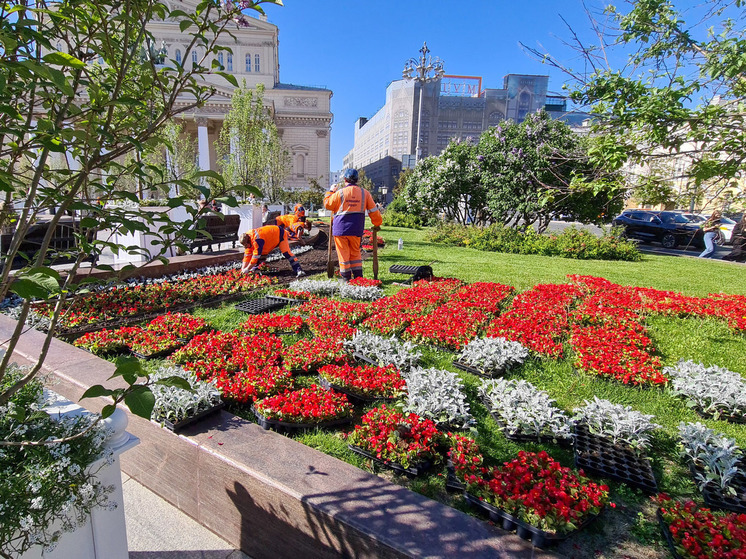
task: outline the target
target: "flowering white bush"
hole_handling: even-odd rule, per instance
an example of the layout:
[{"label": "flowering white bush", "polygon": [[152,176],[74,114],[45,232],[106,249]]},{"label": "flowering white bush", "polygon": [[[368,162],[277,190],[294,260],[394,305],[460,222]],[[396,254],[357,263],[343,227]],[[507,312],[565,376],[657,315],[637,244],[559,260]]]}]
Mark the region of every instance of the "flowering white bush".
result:
[{"label": "flowering white bush", "polygon": [[154,374],[150,375],[151,380],[155,381],[175,376],[187,380],[194,390],[193,392],[173,386],[153,384],[150,389],[155,397],[155,403],[151,417],[155,421],[167,420],[173,423],[183,420],[221,403],[220,393],[214,380],[209,382],[198,380],[194,373],[177,366],[162,366]]},{"label": "flowering white bush", "polygon": [[567,439],[571,436],[571,422],[568,416],[556,407],[546,392],[538,389],[530,383],[524,380],[493,379],[484,381],[479,388],[479,394],[490,411],[500,417],[508,434],[514,435],[537,436]]},{"label": "flowering white bush", "polygon": [[713,484],[724,494],[735,495],[736,491],[730,484],[738,473],[743,454],[734,440],[717,433],[700,423],[683,423],[679,424],[679,433],[681,438],[683,454],[689,458],[694,464],[704,471],[696,473],[696,482],[701,491],[709,484]]},{"label": "flowering white bush", "polygon": [[302,291],[317,295],[333,295],[339,291],[340,287],[340,283],[335,280],[319,280],[302,279],[293,281],[289,285],[289,289],[293,291]]},{"label": "flowering white bush", "polygon": [[461,379],[457,374],[443,370],[414,368],[405,378],[407,384],[408,396],[403,408],[405,412],[413,412],[423,417],[428,418],[439,424],[445,424],[454,428],[467,428],[475,422],[469,411],[469,405],[462,390],[463,386]]},{"label": "flowering white bush", "polygon": [[[9,557],[19,555],[33,546],[39,545],[48,551],[52,550],[63,533],[72,531],[87,524],[91,510],[97,507],[115,508],[116,504],[109,501],[108,496],[114,487],[105,487],[95,480],[97,472],[113,460],[112,453],[104,447],[109,434],[102,423],[91,426],[98,416],[94,414],[53,418],[43,412],[45,398],[41,382],[34,380],[14,395],[6,406],[0,406],[0,438],[4,443],[0,448],[0,555]],[[27,373],[27,369],[10,364],[0,385],[0,389],[6,389]],[[86,430],[85,434],[77,438],[65,439]],[[91,468],[92,463],[102,460],[99,467]]]},{"label": "flowering white bush", "polygon": [[343,298],[367,301],[373,301],[383,297],[383,290],[378,287],[372,286],[362,286],[343,284],[339,288],[339,296]]},{"label": "flowering white bush", "polygon": [[663,373],[671,379],[671,389],[674,394],[685,398],[689,407],[694,407],[717,419],[723,416],[746,416],[746,382],[741,375],[718,366],[711,366],[707,367],[702,364],[681,359],[676,366],[664,368]]},{"label": "flowering white bush", "polygon": [[458,360],[464,364],[486,373],[497,373],[509,371],[513,366],[521,364],[529,355],[528,349],[519,343],[498,337],[499,338],[478,338],[469,342],[458,355]]},{"label": "flowering white bush", "polygon": [[381,366],[394,365],[404,373],[417,365],[421,357],[421,353],[413,343],[400,341],[394,336],[388,338],[368,332],[357,332],[351,340],[344,341],[345,349],[362,355],[376,362]]},{"label": "flowering white bush", "polygon": [[585,407],[574,409],[575,415],[573,419],[587,425],[591,433],[609,438],[614,444],[621,443],[636,450],[643,450],[648,446],[650,432],[661,426],[652,422],[654,415],[646,415],[627,406],[612,403],[607,400],[602,400],[595,396],[592,402],[585,401]]}]

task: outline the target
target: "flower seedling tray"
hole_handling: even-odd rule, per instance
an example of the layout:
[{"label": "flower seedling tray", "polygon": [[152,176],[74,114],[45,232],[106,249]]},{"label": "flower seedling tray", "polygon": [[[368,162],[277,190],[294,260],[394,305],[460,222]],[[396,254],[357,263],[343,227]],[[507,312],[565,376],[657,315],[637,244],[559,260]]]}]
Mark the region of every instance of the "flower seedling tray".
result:
[{"label": "flower seedling tray", "polygon": [[178,347],[169,348],[150,354],[143,354],[132,350],[131,354],[135,357],[142,360],[150,360],[163,358],[168,356],[180,348]]},{"label": "flower seedling tray", "polygon": [[348,424],[352,421],[352,417],[345,418],[322,422],[312,423],[286,422],[278,420],[267,419],[252,406],[251,410],[256,417],[258,423],[263,429],[267,430],[271,429],[279,432],[292,431],[298,431],[319,428],[333,428]]},{"label": "flower seedling tray", "polygon": [[244,312],[251,314],[258,314],[270,312],[284,307],[288,303],[268,297],[262,297],[264,298],[255,299],[242,302],[235,305],[235,309]]},{"label": "flower seedling tray", "polygon": [[658,493],[657,483],[649,460],[627,448],[613,444],[608,438],[590,433],[586,425],[579,424],[575,426],[574,443],[576,468],[583,469],[585,473],[618,481],[652,494]]},{"label": "flower seedling tray", "polygon": [[402,465],[397,463],[381,460],[371,453],[361,448],[354,445],[348,445],[348,448],[352,451],[366,458],[371,460],[381,466],[390,469],[399,474],[413,478],[422,475],[432,467],[432,461],[424,461],[412,466],[406,468]]},{"label": "flower seedling tray", "polygon": [[285,303],[283,305],[298,306],[304,304],[308,300],[290,298],[271,295],[272,296],[266,296],[265,299],[274,300]]},{"label": "flower seedling tray", "polygon": [[[746,514],[746,474],[743,473],[746,465],[742,460],[738,467],[739,471],[734,477],[731,483],[736,492],[736,496],[724,495],[717,486],[711,483],[705,486],[702,493],[705,504],[710,507],[740,513]],[[690,469],[693,475],[698,474],[704,474],[704,469],[690,461]]]},{"label": "flower seedling tray", "polygon": [[501,417],[497,414],[490,410],[489,402],[482,400],[490,415],[497,424],[504,436],[509,440],[521,443],[528,443],[555,444],[563,448],[570,448],[572,445],[572,438],[567,438],[553,437],[545,435],[529,435],[518,433],[513,433],[508,430],[507,426]]},{"label": "flower seedling tray", "polygon": [[168,420],[163,420],[163,423],[166,428],[174,432],[178,432],[208,416],[215,413],[224,408],[225,404],[223,401],[211,407],[207,408],[196,414],[174,423]]},{"label": "flower seedling tray", "polygon": [[490,379],[497,375],[490,374],[474,367],[465,364],[457,360],[453,360],[453,364],[456,368],[461,370],[481,377]]},{"label": "flower seedling tray", "polygon": [[388,402],[395,400],[395,398],[379,396],[368,396],[359,394],[344,386],[334,384],[323,377],[319,374],[319,383],[324,389],[328,390],[332,389],[346,395],[351,400],[361,403],[368,403],[390,401]]},{"label": "flower seedling tray", "polygon": [[465,500],[475,507],[480,509],[488,515],[490,519],[507,531],[511,531],[515,530],[518,536],[530,542],[537,547],[543,548],[554,545],[564,540],[585,528],[589,524],[596,519],[598,515],[594,515],[585,520],[577,529],[563,534],[550,533],[533,526],[486,502],[468,493],[464,493]]},{"label": "flower seedling tray", "polygon": [[445,485],[448,492],[457,493],[464,493],[465,489],[464,484],[460,481],[456,475],[455,468],[450,458],[447,461],[446,470],[447,474],[446,481]]},{"label": "flower seedling tray", "polygon": [[667,543],[672,555],[675,559],[683,559],[681,555],[678,552],[674,541],[668,525],[665,521],[659,508],[656,512],[656,515],[663,535]]}]

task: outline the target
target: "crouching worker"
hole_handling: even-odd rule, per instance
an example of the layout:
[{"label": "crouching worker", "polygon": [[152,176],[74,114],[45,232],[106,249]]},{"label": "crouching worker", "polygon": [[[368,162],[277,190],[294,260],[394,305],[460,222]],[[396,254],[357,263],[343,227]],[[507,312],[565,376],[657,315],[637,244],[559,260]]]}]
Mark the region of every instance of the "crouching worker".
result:
[{"label": "crouching worker", "polygon": [[294,241],[300,241],[302,245],[302,239],[305,229],[308,228],[310,229],[310,224],[303,222],[296,222],[290,226],[287,230],[289,234],[289,240]]},{"label": "crouching worker", "polygon": [[363,271],[361,251],[361,239],[363,235],[366,215],[370,217],[374,230],[378,231],[382,222],[382,216],[369,192],[356,184],[359,178],[358,171],[354,169],[348,169],[344,176],[345,186],[339,190],[335,184],[324,196],[324,207],[336,213],[333,219],[332,231],[340,265],[340,274],[344,281],[363,276]]},{"label": "crouching worker", "polygon": [[287,234],[283,228],[275,225],[269,225],[251,230],[241,236],[240,243],[245,247],[245,251],[241,271],[244,274],[251,272],[257,272],[260,265],[265,262],[269,253],[277,247],[290,264],[297,277],[305,276],[297,259],[290,250],[287,238]]}]

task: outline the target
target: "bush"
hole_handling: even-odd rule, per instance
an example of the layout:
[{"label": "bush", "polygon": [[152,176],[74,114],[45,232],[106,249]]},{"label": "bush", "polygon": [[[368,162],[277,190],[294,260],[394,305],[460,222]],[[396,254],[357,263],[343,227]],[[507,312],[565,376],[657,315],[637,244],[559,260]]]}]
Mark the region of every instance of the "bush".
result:
[{"label": "bush", "polygon": [[621,238],[616,231],[605,232],[600,238],[588,231],[571,227],[560,233],[540,234],[530,227],[525,231],[497,224],[486,227],[463,226],[455,223],[440,223],[426,236],[430,242],[455,246],[471,247],[479,250],[519,254],[532,254],[580,259],[639,261],[641,256],[635,243]]},{"label": "bush", "polygon": [[387,226],[402,227],[414,229],[422,229],[422,220],[417,216],[400,212],[392,209],[387,209],[383,214],[383,225]]}]

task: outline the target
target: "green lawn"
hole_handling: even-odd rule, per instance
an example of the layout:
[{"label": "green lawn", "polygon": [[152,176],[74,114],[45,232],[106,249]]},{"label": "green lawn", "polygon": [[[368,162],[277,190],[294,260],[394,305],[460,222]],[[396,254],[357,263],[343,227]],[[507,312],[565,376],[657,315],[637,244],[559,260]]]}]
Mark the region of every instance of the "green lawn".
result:
[{"label": "green lawn", "polygon": [[[740,265],[688,257],[645,256],[641,262],[580,261],[568,259],[480,252],[472,249],[431,245],[425,241],[425,232],[398,228],[383,228],[381,234],[387,241],[387,247],[379,252],[381,276],[388,294],[400,288],[393,283],[403,280],[405,276],[387,273],[391,264],[430,264],[437,276],[459,278],[469,282],[488,281],[504,283],[523,291],[538,283],[564,283],[568,274],[598,275],[619,284],[651,287],[700,296],[715,292],[746,294],[746,269]],[[676,428],[680,421],[699,421],[736,439],[742,448],[746,448],[746,426],[703,419],[664,389],[633,388],[575,372],[568,357],[562,360],[532,359],[510,374],[515,378],[523,378],[547,391],[560,407],[570,412],[595,395],[655,415],[655,420],[664,427],[654,435],[651,454],[660,489],[678,497],[698,497],[698,492],[678,454]],[[558,548],[560,553],[576,557],[665,557],[667,552],[656,526],[654,508],[645,494],[621,484],[609,483],[617,508],[606,511],[601,519],[581,535],[572,538]],[[711,319],[682,319],[654,316],[647,323],[651,337],[665,366],[684,358],[722,366],[746,375],[746,346],[742,335],[732,333],[722,321]],[[506,440],[476,396],[480,379],[455,369],[451,364],[452,354],[426,348],[424,365],[452,370],[461,374],[478,426],[475,435],[486,455],[495,461],[510,460],[520,450],[546,450],[566,465],[573,466],[572,452],[551,445],[519,444]],[[296,436],[298,440],[365,469],[371,470],[424,494],[471,513],[464,501],[445,492],[443,472],[436,472],[423,480],[411,481],[380,471],[348,450],[340,433],[317,431]],[[217,328],[232,329],[246,317],[228,305],[217,309],[201,309],[197,313]],[[365,261],[365,277],[372,277],[372,260]],[[233,411],[251,419],[249,410],[234,407]],[[398,238],[404,240],[404,250],[397,251]],[[313,378],[302,378],[301,384],[311,383]]]}]

